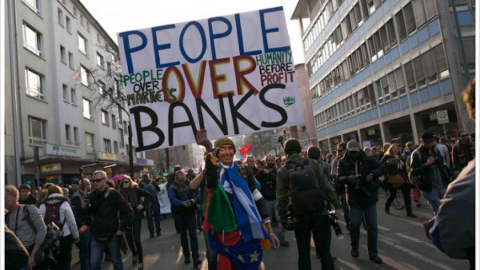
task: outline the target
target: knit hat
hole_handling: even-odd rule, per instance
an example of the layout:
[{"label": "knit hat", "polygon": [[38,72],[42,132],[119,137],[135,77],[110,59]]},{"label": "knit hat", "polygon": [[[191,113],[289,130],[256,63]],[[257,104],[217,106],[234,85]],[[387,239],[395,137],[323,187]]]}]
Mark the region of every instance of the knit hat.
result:
[{"label": "knit hat", "polygon": [[230,138],[226,137],[218,139],[214,142],[214,148],[220,148],[224,145],[232,145],[234,148],[235,153],[236,151],[235,145],[234,143]]}]

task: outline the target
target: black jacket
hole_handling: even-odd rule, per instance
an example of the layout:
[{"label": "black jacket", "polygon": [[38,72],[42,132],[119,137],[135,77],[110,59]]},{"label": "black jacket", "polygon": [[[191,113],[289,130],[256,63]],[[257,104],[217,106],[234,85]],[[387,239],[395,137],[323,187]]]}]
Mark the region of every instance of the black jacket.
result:
[{"label": "black jacket", "polygon": [[75,219],[76,224],[78,229],[84,225],[88,224],[86,213],[81,207],[81,203],[85,198],[85,194],[80,192],[79,190],[72,195],[71,200],[71,206]]},{"label": "black jacket", "polygon": [[[358,162],[356,163],[346,154],[339,160],[338,169],[338,178],[341,184],[347,184],[347,200],[349,205],[354,206],[363,206],[365,207],[375,203],[378,201],[378,196],[377,192],[380,184],[378,178],[386,173],[385,167],[377,160],[373,156],[368,156],[360,149]],[[347,177],[356,174],[356,164],[358,167],[360,190],[356,191],[354,187],[356,183],[347,182]],[[373,180],[366,182],[366,175],[373,174]]]},{"label": "black jacket", "polygon": [[[418,176],[416,183],[421,190],[429,192],[432,191],[433,184],[431,178],[429,174],[430,173],[429,166],[426,166],[425,164],[429,156],[431,156],[429,149],[423,146],[422,145],[411,154],[411,176]],[[443,163],[443,159],[441,155],[436,147],[432,148],[435,163],[439,169],[442,176],[442,180],[446,189],[449,182],[449,178],[448,174],[445,170]],[[420,158],[418,154],[418,153],[420,153]]]},{"label": "black jacket", "polygon": [[255,175],[255,177],[259,182],[261,186],[261,187],[260,191],[265,200],[276,200],[276,184],[277,170],[274,166],[270,172],[269,174],[265,173],[263,169],[259,170],[258,171]]},{"label": "black jacket", "polygon": [[[124,189],[123,189],[121,194],[123,197],[132,208],[133,210],[133,219],[142,219],[143,217],[143,211],[146,209],[149,202],[153,202],[154,200],[153,196],[147,191],[143,189],[135,187]],[[138,210],[137,207],[140,204],[144,205],[142,210]],[[144,197],[144,200],[141,199],[141,197]]]},{"label": "black jacket", "polygon": [[[100,192],[95,190],[88,195],[89,204],[88,213],[91,221],[92,219],[91,231],[94,236],[96,235],[101,237],[105,236],[110,237],[114,235],[118,230],[125,231],[129,227],[133,220],[133,211],[131,207],[128,203],[116,189],[112,189],[108,197],[104,196],[108,188],[104,188],[106,189]],[[118,213],[120,213],[120,217],[118,217]]]}]

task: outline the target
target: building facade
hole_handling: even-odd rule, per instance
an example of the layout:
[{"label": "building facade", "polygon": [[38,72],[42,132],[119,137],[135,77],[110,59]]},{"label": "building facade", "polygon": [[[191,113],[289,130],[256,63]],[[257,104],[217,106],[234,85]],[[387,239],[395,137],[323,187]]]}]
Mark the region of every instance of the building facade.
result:
[{"label": "building facade", "polygon": [[[118,56],[118,47],[106,32],[78,0],[24,0],[20,1],[8,0],[3,2],[8,12],[6,36],[6,54],[7,58],[5,87],[6,93],[6,154],[5,158],[6,170],[6,182],[17,185],[21,183],[36,184],[36,178],[39,182],[68,183],[80,176],[80,167],[87,177],[96,169],[105,169],[111,176],[121,173],[128,173],[128,114],[122,109],[127,107],[122,97],[121,71]],[[138,153],[134,161],[136,171],[146,171],[154,163]]]},{"label": "building facade", "polygon": [[[325,151],[332,151],[339,141],[357,140],[365,147],[379,145],[388,141],[403,144],[409,140],[419,143],[419,136],[425,129],[443,136],[455,135],[460,130],[474,133],[474,126],[468,121],[465,106],[461,101],[461,93],[469,80],[475,76],[475,0],[440,1],[424,0],[300,0],[292,16],[301,24],[306,65],[316,133],[320,147]],[[449,2],[454,2],[455,6],[449,6]]]}]

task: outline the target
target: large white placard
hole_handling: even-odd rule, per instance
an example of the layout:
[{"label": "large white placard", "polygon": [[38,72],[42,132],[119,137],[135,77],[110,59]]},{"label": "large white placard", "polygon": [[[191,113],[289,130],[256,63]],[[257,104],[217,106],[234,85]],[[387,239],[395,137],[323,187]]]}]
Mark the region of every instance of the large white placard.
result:
[{"label": "large white placard", "polygon": [[118,34],[120,56],[123,74],[123,82],[126,92],[136,151],[140,151],[163,148],[195,142],[195,133],[198,129],[206,128],[210,139],[255,132],[304,123],[303,112],[284,14],[282,7],[267,9],[212,18],[124,32]]}]

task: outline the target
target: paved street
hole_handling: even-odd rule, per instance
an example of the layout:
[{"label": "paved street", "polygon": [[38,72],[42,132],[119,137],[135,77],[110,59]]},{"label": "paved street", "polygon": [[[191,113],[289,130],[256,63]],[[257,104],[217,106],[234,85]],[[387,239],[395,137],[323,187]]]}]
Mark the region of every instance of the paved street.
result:
[{"label": "paved street", "polygon": [[[366,244],[366,233],[362,228],[360,243],[360,258],[354,259],[350,255],[349,237],[347,233],[344,240],[338,240],[332,235],[332,254],[338,257],[335,263],[337,269],[441,269],[446,270],[469,269],[469,263],[465,261],[451,259],[439,251],[426,239],[422,225],[423,221],[429,219],[433,213],[423,200],[424,205],[420,208],[414,207],[414,212],[419,218],[407,218],[405,210],[397,211],[392,206],[388,216],[383,209],[386,198],[381,191],[379,204],[377,204],[379,220],[379,239],[378,243],[379,255],[385,263],[376,265],[369,261]],[[148,238],[148,229],[144,221],[142,234],[145,259],[145,269],[192,269],[192,264],[184,265],[179,236],[174,232],[173,220],[170,216],[162,222],[162,236],[151,239]],[[295,238],[293,232],[288,232],[287,237],[290,242],[291,246],[287,248],[283,247],[278,250],[265,252],[261,269],[297,269],[297,256],[295,244]],[[124,269],[137,269],[131,265],[132,254],[128,252],[123,257]],[[315,258],[315,253],[312,241],[312,269],[321,269],[320,261]],[[204,234],[198,233],[200,253],[205,254]],[[80,269],[77,250],[74,246],[73,270]],[[110,263],[104,263],[102,269],[114,269]],[[201,269],[207,269],[207,263],[202,254],[203,264]],[[340,221],[342,229],[346,233],[345,223]]]}]

